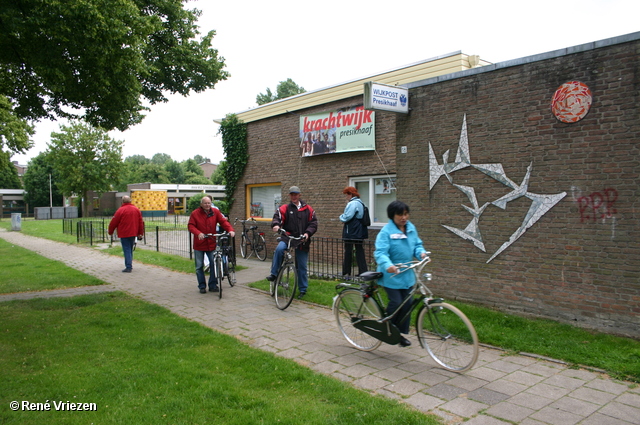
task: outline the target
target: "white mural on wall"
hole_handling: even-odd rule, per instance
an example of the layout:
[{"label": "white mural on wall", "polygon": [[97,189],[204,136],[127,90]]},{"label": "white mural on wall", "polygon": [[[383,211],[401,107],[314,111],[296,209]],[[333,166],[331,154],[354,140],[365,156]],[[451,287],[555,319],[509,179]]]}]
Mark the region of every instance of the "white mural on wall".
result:
[{"label": "white mural on wall", "polygon": [[[531,205],[521,224],[516,230],[487,261],[487,264],[511,245],[519,238],[545,214],[562,199],[566,196],[566,192],[550,195],[542,195],[529,192],[528,189],[533,163],[529,165],[525,176],[520,184],[514,182],[506,176],[502,164],[473,164],[470,157],[467,133],[466,113],[463,120],[460,141],[454,162],[449,162],[449,149],[442,156],[443,163],[439,164],[430,142],[429,147],[430,190],[434,187],[443,174],[452,185],[466,195],[472,207],[463,204],[462,207],[472,215],[470,223],[463,229],[442,225],[447,229],[458,236],[473,243],[476,247],[486,253],[486,251],[479,224],[481,215],[490,204],[506,210],[508,203],[524,196],[532,201]],[[473,187],[458,185],[453,182],[453,172],[472,167],[510,188],[511,192],[491,202],[487,202],[480,207]]]}]

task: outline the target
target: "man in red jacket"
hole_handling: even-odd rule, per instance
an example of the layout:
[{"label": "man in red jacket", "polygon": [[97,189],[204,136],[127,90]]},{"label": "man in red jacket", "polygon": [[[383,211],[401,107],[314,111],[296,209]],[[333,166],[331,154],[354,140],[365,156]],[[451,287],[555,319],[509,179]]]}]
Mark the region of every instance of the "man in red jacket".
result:
[{"label": "man in red jacket", "polygon": [[131,203],[131,198],[125,195],[122,199],[122,206],[116,212],[110,222],[108,230],[109,235],[112,235],[117,228],[117,235],[120,239],[124,256],[125,268],[121,271],[127,273],[132,272],[133,247],[135,243],[136,237],[142,238],[144,234],[144,224],[140,210]]},{"label": "man in red jacket", "polygon": [[[206,293],[206,283],[204,269],[204,255],[206,254],[209,260],[209,264],[213,264],[213,252],[216,247],[216,242],[215,238],[207,238],[205,234],[215,234],[218,223],[223,230],[230,233],[232,239],[235,235],[234,229],[218,208],[212,205],[211,197],[205,196],[201,200],[200,207],[192,212],[188,224],[188,231],[194,235],[193,246],[194,250],[196,273],[200,293]],[[208,285],[210,292],[219,292],[217,279],[214,273],[214,267],[211,267]]]}]

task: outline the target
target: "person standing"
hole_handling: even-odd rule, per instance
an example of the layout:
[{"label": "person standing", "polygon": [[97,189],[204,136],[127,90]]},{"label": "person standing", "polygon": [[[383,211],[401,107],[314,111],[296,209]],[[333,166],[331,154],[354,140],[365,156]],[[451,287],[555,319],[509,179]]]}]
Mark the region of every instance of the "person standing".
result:
[{"label": "person standing", "polygon": [[[409,294],[415,282],[415,274],[411,272],[396,274],[400,271],[396,264],[409,262],[416,258],[424,258],[427,254],[422,241],[419,237],[416,228],[409,220],[409,206],[401,201],[392,201],[387,208],[387,215],[390,220],[381,230],[376,239],[374,256],[378,266],[377,271],[384,273],[382,278],[377,282],[384,287],[389,299],[386,313],[389,314],[395,311]],[[400,330],[401,334],[409,334],[410,316],[406,314],[412,307],[411,303],[407,303],[395,317],[392,322]],[[402,335],[399,345],[404,347],[412,345],[410,341]],[[407,315],[406,320],[401,319]]]},{"label": "person standing", "polygon": [[108,229],[108,234],[111,235],[117,230],[117,235],[120,240],[124,256],[125,269],[121,271],[127,273],[132,273],[133,248],[137,237],[142,239],[144,232],[144,223],[141,212],[136,206],[132,204],[130,196],[125,195],[122,199],[122,205],[116,212],[110,222]]},{"label": "person standing", "polygon": [[344,212],[339,217],[340,221],[344,223],[342,237],[344,241],[344,255],[342,271],[343,276],[351,275],[353,250],[355,248],[357,262],[359,274],[365,273],[368,269],[364,251],[363,240],[368,238],[368,231],[367,227],[363,225],[362,221],[365,212],[364,205],[356,188],[349,186],[342,191],[346,196],[347,203]]},{"label": "person standing", "polygon": [[[232,239],[235,235],[234,229],[230,223],[217,207],[213,206],[211,198],[205,195],[201,200],[199,207],[191,213],[188,224],[188,231],[194,235],[193,246],[194,251],[196,275],[199,289],[202,294],[206,293],[206,288],[207,284],[204,269],[204,256],[208,256],[209,264],[213,264],[213,252],[216,247],[216,238],[205,237],[208,234],[216,234],[218,224],[222,230],[228,231]],[[219,292],[217,277],[214,272],[214,267],[211,267],[208,285],[210,292]]]},{"label": "person standing", "polygon": [[[293,237],[298,237],[303,236],[302,243],[296,247],[295,251],[297,266],[299,289],[299,294],[298,299],[302,299],[306,295],[308,287],[308,269],[307,265],[310,246],[310,238],[317,230],[318,222],[315,212],[312,207],[300,199],[301,192],[298,186],[292,186],[289,191],[290,202],[279,207],[274,214],[271,225],[274,232],[276,232],[281,228]],[[287,245],[288,237],[283,235],[275,250],[271,268],[271,273],[266,279],[270,281],[275,281]]]}]

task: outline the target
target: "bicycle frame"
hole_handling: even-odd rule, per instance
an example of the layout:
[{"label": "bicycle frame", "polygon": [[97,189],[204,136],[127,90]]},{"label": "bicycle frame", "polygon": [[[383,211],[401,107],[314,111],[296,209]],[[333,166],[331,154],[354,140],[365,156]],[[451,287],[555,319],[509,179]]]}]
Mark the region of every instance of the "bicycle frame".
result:
[{"label": "bicycle frame", "polygon": [[[429,255],[431,254],[427,252],[427,256],[422,260],[399,264],[397,266],[402,269],[398,274],[413,270],[416,275],[416,281],[410,292],[396,309],[392,313],[384,315],[381,319],[377,320],[365,319],[354,322],[353,325],[364,332],[380,340],[389,344],[397,344],[401,338],[400,330],[391,322],[407,303],[411,302],[411,306],[402,318],[401,322],[408,319],[412,315],[414,310],[422,303],[428,306],[430,303],[443,301],[440,299],[434,299],[431,291],[420,278],[420,274],[425,265],[431,261]],[[354,288],[362,291],[377,304],[381,312],[386,312],[386,308],[378,291],[378,287],[377,283],[363,283],[359,284],[345,283],[336,285],[336,289],[341,289]],[[361,275],[367,281],[371,281],[381,277],[381,273],[377,272],[368,272]],[[431,280],[431,274],[429,273],[425,275],[426,280]],[[419,291],[419,297],[415,296]]]}]

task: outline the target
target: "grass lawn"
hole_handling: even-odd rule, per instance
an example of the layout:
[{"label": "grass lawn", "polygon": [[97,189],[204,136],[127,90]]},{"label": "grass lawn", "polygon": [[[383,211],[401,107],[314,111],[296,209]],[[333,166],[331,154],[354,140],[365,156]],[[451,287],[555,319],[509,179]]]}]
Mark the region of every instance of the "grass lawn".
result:
[{"label": "grass lawn", "polygon": [[[439,424],[436,418],[416,411],[396,401],[355,389],[351,385],[315,372],[292,361],[249,347],[236,339],[182,318],[159,306],[141,301],[120,292],[75,297],[4,302],[0,303],[1,330],[0,339],[0,369],[3,377],[0,383],[0,424],[190,424],[351,424]],[[9,407],[11,401],[51,404],[51,411],[12,411]],[[95,403],[96,411],[55,411],[54,403]]]}]

